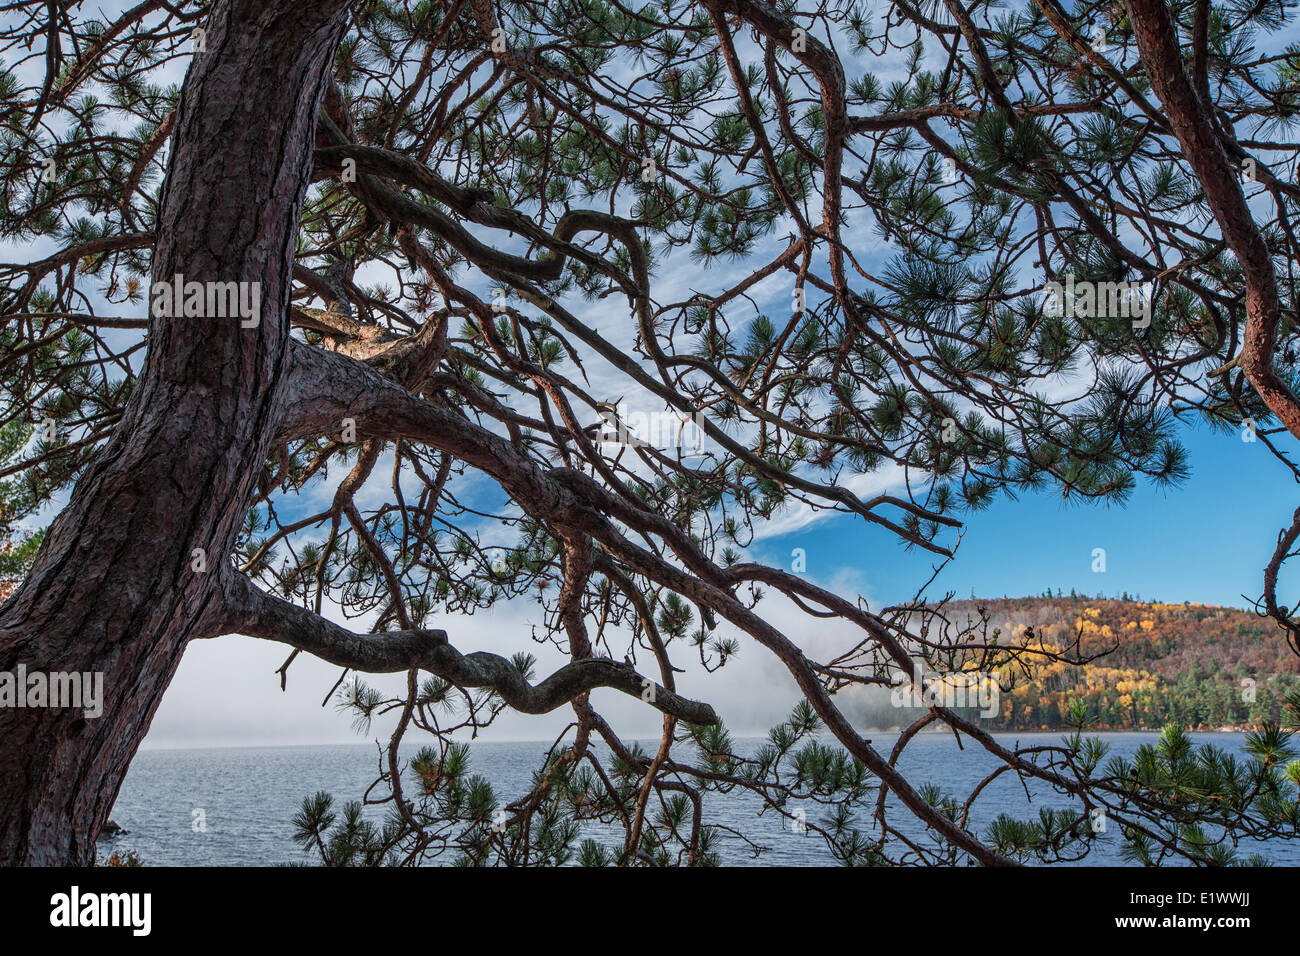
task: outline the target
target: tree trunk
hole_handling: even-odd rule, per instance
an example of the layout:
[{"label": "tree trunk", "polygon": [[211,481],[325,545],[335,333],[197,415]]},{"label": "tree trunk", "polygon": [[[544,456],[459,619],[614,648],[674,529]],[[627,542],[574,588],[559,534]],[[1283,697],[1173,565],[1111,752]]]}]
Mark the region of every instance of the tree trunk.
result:
[{"label": "tree trunk", "polygon": [[[102,717],[86,718],[80,709],[0,708],[0,864],[87,864],[94,860],[95,840],[187,643],[218,619],[218,574],[233,545],[267,453],[288,365],[288,298],[298,213],[309,180],[316,113],[346,22],[343,0],[291,4],[222,0],[213,11],[204,36],[206,51],[195,52],[178,108],[153,257],[153,279],[260,283],[261,317],[256,327],[242,327],[239,318],[150,316],[148,359],[118,429],[77,484],[67,508],[54,521],[25,583],[0,610],[0,671],[100,672],[104,688]],[[206,571],[194,570],[196,549],[202,549]]]}]

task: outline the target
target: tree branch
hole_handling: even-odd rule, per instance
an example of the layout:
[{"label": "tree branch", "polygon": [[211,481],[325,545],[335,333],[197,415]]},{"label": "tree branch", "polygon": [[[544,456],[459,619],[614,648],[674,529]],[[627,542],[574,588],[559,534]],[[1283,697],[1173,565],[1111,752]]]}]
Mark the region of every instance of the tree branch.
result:
[{"label": "tree branch", "polygon": [[396,673],[418,668],[464,688],[490,688],[515,710],[527,714],[545,714],[596,688],[607,687],[642,699],[661,712],[693,724],[714,724],[719,719],[710,704],[685,698],[644,677],[629,665],[606,658],[589,658],[568,663],[537,684],[531,686],[516,666],[504,656],[482,651],[463,654],[450,644],[446,631],[439,629],[413,629],[360,635],[307,610],[261,590],[246,576],[232,571],[223,583],[227,603],[219,625],[222,630],[285,644],[334,664],[367,673]]},{"label": "tree branch", "polygon": [[1183,152],[1204,189],[1206,200],[1220,227],[1223,237],[1239,262],[1246,287],[1246,327],[1237,364],[1268,407],[1293,436],[1300,437],[1300,401],[1277,373],[1273,364],[1280,314],[1278,291],[1270,251],[1251,214],[1235,168],[1207,113],[1208,104],[1202,103],[1184,66],[1177,33],[1165,0],[1128,0],[1127,4],[1145,72],[1166,113]]},{"label": "tree branch", "polygon": [[[359,432],[391,439],[407,437],[429,442],[494,477],[515,501],[526,504],[526,510],[566,532],[588,534],[637,571],[704,607],[712,608],[777,655],[830,731],[919,817],[984,865],[1005,865],[1010,862],[935,810],[853,727],[833,703],[800,649],[775,627],[743,605],[728,588],[735,582],[697,550],[680,528],[661,515],[637,509],[571,468],[544,472],[506,440],[445,409],[418,399],[360,362],[295,342],[285,407],[288,414],[279,427],[280,441],[313,434],[345,413],[355,416]],[[685,566],[685,570],[629,542],[612,524],[617,519],[644,533],[663,536]]]}]

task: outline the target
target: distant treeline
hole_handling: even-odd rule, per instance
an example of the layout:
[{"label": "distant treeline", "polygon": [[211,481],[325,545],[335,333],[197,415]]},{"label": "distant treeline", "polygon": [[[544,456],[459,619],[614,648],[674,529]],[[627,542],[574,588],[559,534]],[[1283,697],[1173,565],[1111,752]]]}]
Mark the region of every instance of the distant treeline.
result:
[{"label": "distant treeline", "polygon": [[[1110,651],[1082,666],[1053,661],[1035,665],[1028,680],[1022,673],[1009,680],[1011,688],[1000,693],[998,716],[983,719],[975,708],[960,709],[964,715],[991,729],[1058,729],[1073,701],[1082,701],[1095,729],[1145,729],[1176,723],[1193,728],[1241,727],[1279,719],[1283,697],[1300,689],[1300,662],[1272,621],[1243,610],[1199,604],[1169,604],[1128,599],[1089,598],[1075,595],[955,602],[945,608],[950,619],[978,618],[981,610],[990,623],[989,631],[1005,643],[1021,643],[1028,628],[1034,644],[1084,657]],[[860,726],[876,729],[904,726],[925,712],[921,707],[895,707],[888,690],[865,689],[842,692],[856,699],[851,711]]]}]

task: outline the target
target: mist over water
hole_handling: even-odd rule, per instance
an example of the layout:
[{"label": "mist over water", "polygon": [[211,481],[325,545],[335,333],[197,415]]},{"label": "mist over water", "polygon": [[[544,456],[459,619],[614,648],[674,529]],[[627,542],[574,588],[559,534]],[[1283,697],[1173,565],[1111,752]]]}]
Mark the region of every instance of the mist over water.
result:
[{"label": "mist over water", "polygon": [[[315,864],[317,857],[303,853],[293,841],[292,819],[304,797],[323,789],[335,796],[336,806],[360,798],[376,777],[380,754],[374,744],[319,746],[140,751],[134,760],[111,816],[130,832],[115,842],[100,841],[100,862],[114,849],[136,851],[145,865],[232,866]],[[725,865],[817,866],[834,864],[820,836],[791,832],[789,823],[770,811],[760,816],[761,802],[750,794],[708,795],[704,823],[737,828],[768,851],[755,858],[752,848],[736,837],[723,835],[720,852]],[[997,759],[969,744],[961,751],[952,734],[919,735],[907,748],[899,766],[915,787],[930,781],[961,800],[998,764]],[[532,774],[541,764],[548,742],[486,742],[472,744],[470,771],[490,779],[502,803],[514,800],[529,788]],[[1008,773],[987,787],[971,813],[975,831],[982,836],[999,813],[1036,818],[1040,807],[1069,807],[1071,802],[1041,785],[1030,784],[1031,803],[1020,780]],[[1300,865],[1300,840],[1241,845],[1241,853],[1260,852],[1276,865]],[[1114,754],[1128,756],[1159,737],[1153,733],[1102,734]],[[1085,864],[1121,864],[1118,833],[1106,833]],[[913,839],[926,839],[923,828],[894,802],[889,821]],[[1193,734],[1197,743],[1207,742],[1242,755],[1244,734]],[[998,734],[1006,742],[1057,743],[1060,733]],[[621,845],[622,832],[593,826],[587,834],[608,845]],[[877,749],[888,753],[898,735],[878,732],[869,735]],[[803,804],[810,823],[830,816],[826,807]],[[759,738],[736,740],[736,751],[749,754],[764,742]],[[201,810],[206,832],[195,831],[196,810]],[[862,815],[858,827],[871,835],[870,821]],[[682,746],[679,759],[686,760],[692,749]],[[403,748],[404,755],[413,756],[418,745]],[[384,808],[372,808],[380,820]],[[644,741],[651,751],[658,741]]]}]

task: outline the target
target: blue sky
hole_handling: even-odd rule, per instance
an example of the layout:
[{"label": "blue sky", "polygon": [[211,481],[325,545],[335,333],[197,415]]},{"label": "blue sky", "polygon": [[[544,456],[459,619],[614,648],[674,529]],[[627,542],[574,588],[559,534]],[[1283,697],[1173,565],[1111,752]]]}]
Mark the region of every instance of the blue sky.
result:
[{"label": "blue sky", "polygon": [[[1125,593],[1172,602],[1188,601],[1241,606],[1261,593],[1263,568],[1271,555],[1280,529],[1288,526],[1300,496],[1294,479],[1261,442],[1245,443],[1239,432],[1215,433],[1207,429],[1186,427],[1181,436],[1189,452],[1192,476],[1170,489],[1140,482],[1128,502],[1119,506],[1067,503],[1051,490],[1010,499],[1001,496],[989,509],[967,516],[966,533],[956,557],[927,593],[934,598],[951,589],[960,597],[1041,595],[1047,588],[1115,596]],[[839,515],[795,533],[764,541],[756,550],[765,558],[787,563],[792,548],[805,548],[809,574],[819,578],[856,566],[869,599],[888,602],[907,598],[938,558],[923,552],[905,550],[887,530]],[[1106,572],[1092,572],[1094,548],[1106,550]],[[1281,435],[1281,448],[1295,444]],[[1284,589],[1278,599],[1290,603]]]}]

